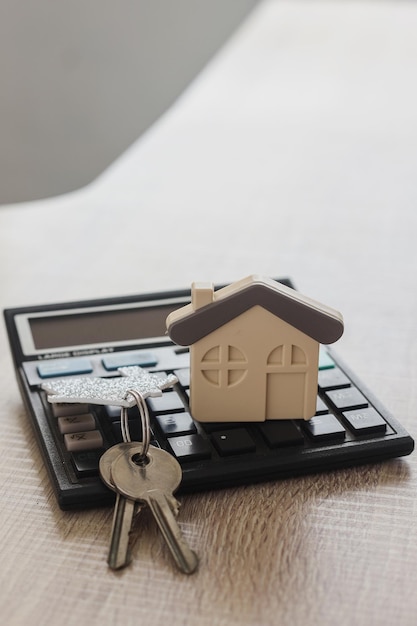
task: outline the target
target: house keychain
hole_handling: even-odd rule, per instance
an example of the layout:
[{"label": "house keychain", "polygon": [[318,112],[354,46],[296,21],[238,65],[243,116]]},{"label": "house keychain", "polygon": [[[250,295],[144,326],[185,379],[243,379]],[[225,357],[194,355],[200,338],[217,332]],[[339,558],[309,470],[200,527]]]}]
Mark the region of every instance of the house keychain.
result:
[{"label": "house keychain", "polygon": [[171,312],[166,319],[167,331],[172,341],[181,346],[190,346],[190,410],[194,420],[201,422],[245,422],[296,419],[310,420],[316,413],[320,344],[332,344],[342,335],[344,328],[343,317],[338,311],[301,294],[293,289],[269,278],[253,275],[215,291],[212,283],[192,283],[191,303]]},{"label": "house keychain", "polygon": [[[129,540],[134,520],[137,514],[144,505],[148,506],[165,540],[178,568],[185,573],[192,574],[198,566],[198,557],[188,546],[175,519],[179,509],[179,503],[173,495],[181,483],[182,473],[180,465],[173,456],[161,449],[150,446],[150,426],[148,409],[145,401],[146,397],[162,395],[162,391],[176,383],[177,379],[172,374],[164,377],[152,374],[135,366],[119,368],[121,377],[112,379],[83,377],[67,379],[60,379],[45,383],[41,386],[48,393],[48,401],[52,403],[83,403],[120,406],[123,443],[117,444],[106,451],[100,459],[100,475],[104,483],[117,494],[112,525],[108,564],[111,569],[119,569],[129,564],[130,560]],[[135,405],[139,409],[142,425],[142,442],[132,442],[129,430],[127,409]]]}]

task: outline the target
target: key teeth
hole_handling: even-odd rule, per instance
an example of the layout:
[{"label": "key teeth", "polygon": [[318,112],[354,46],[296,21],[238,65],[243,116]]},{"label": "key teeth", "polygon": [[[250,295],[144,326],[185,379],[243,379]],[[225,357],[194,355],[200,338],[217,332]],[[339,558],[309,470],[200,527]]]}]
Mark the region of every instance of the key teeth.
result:
[{"label": "key teeth", "polygon": [[174,499],[172,495],[164,494],[158,490],[150,490],[147,494],[146,501],[152,512],[155,519],[171,553],[179,569],[186,574],[190,574],[194,572],[198,565],[198,558],[195,552],[190,549],[173,515],[170,500]]},{"label": "key teeth", "polygon": [[179,511],[180,511],[181,503],[172,495],[166,495],[167,500],[173,513],[175,517],[178,517]]}]

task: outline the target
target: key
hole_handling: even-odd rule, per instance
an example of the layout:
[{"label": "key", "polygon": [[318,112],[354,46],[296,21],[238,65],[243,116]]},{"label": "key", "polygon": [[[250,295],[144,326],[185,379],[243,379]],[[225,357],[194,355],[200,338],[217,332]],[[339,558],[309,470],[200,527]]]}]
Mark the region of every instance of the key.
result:
[{"label": "key", "polygon": [[99,468],[100,476],[105,485],[111,489],[112,491],[116,491],[111,476],[111,467],[114,462],[123,451],[127,448],[129,449],[131,447],[129,443],[118,443],[105,451],[100,458],[99,463]]},{"label": "key", "polygon": [[141,458],[142,446],[132,443],[130,448],[124,448],[111,466],[111,477],[117,492],[126,498],[140,502],[148,505],[163,536],[178,568],[183,572],[189,574],[193,573],[198,565],[198,557],[188,546],[176,521],[172,503],[175,499],[173,495],[180,484],[182,476],[181,466],[170,454],[159,448],[149,448],[147,456],[143,462],[138,462]]},{"label": "key", "polygon": [[[132,444],[128,443],[120,443],[107,450],[100,459],[99,464],[100,476],[104,483],[111,489],[116,492],[116,498],[112,523],[111,536],[109,552],[107,561],[110,569],[119,569],[128,565],[131,561],[130,542],[130,536],[135,518],[143,506],[140,502],[136,502],[126,498],[117,492],[112,480],[111,469],[113,463],[123,450],[130,448]],[[172,498],[171,506],[175,514],[178,514],[179,502],[174,498]]]},{"label": "key", "polygon": [[[114,462],[122,452],[128,451],[133,447],[137,448],[138,444],[137,442],[123,442],[115,445],[108,449],[101,457],[99,463],[99,469],[101,478],[106,485],[117,494],[117,490],[113,482],[111,469]],[[171,493],[165,494],[168,501],[175,516],[178,515],[180,504],[176,498]],[[136,502],[138,512],[142,507],[140,502]],[[136,454],[139,451],[135,450]]]},{"label": "key", "polygon": [[134,501],[125,497],[116,492],[116,499],[113,516],[111,534],[110,547],[107,561],[110,568],[115,570],[127,566],[131,561],[130,537],[134,519],[137,512],[136,507],[137,503]]},{"label": "key", "polygon": [[141,507],[141,505],[133,500],[126,498],[116,491],[115,487],[112,480],[111,469],[114,462],[123,451],[132,444],[122,443],[109,448],[100,459],[99,465],[100,475],[104,483],[111,489],[116,492],[116,499],[113,516],[111,534],[110,547],[107,561],[110,569],[119,569],[128,565],[131,561],[130,542],[130,536],[134,520]]}]

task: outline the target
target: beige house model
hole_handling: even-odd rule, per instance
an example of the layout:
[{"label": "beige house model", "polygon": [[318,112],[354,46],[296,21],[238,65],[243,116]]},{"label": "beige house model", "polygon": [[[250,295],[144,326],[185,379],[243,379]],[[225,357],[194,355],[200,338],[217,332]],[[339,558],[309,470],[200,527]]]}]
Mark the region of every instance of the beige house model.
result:
[{"label": "beige house model", "polygon": [[215,292],[211,283],[193,283],[191,304],[171,313],[167,319],[167,329],[172,340],[177,344],[190,346],[190,408],[193,418],[202,422],[257,421],[283,419],[309,419],[316,414],[319,345],[333,343],[343,334],[343,320],[340,313],[322,305],[273,280],[258,276],[250,276]]}]

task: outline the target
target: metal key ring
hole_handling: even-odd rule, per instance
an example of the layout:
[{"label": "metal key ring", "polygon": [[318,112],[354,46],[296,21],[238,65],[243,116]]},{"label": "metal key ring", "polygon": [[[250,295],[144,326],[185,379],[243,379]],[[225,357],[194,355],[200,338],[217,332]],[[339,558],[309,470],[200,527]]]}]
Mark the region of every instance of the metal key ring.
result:
[{"label": "metal key ring", "polygon": [[[142,450],[138,458],[138,462],[145,461],[147,457],[150,444],[151,434],[149,412],[145,401],[142,395],[137,391],[133,389],[126,390],[126,395],[131,394],[134,398],[140,414],[142,429]],[[127,407],[121,407],[121,429],[123,441],[125,443],[132,442],[128,422],[128,411]]]}]

